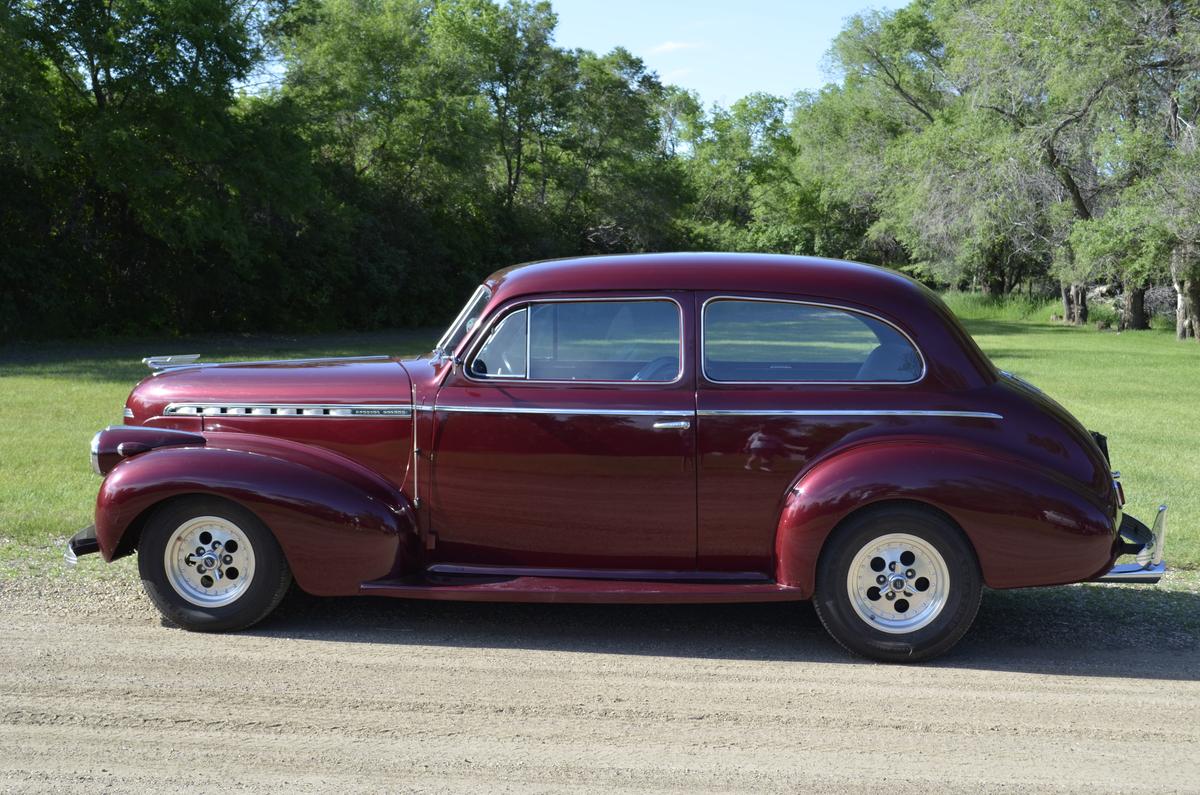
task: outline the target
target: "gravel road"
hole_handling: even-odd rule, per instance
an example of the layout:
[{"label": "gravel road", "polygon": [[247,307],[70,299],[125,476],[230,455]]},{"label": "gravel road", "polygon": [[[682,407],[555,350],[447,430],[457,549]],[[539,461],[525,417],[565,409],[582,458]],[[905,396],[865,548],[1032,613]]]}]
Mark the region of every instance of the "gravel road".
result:
[{"label": "gravel road", "polygon": [[71,575],[51,580],[0,579],[0,791],[454,791],[897,791],[1200,791],[1200,630],[1178,616],[1197,616],[1200,595],[1189,591],[1080,587],[987,595],[976,627],[950,657],[919,667],[873,664],[850,658],[826,637],[809,605],[653,606],[487,605],[356,599],[319,600],[293,592],[269,621],[243,635],[203,636],[164,626],[133,583]]}]

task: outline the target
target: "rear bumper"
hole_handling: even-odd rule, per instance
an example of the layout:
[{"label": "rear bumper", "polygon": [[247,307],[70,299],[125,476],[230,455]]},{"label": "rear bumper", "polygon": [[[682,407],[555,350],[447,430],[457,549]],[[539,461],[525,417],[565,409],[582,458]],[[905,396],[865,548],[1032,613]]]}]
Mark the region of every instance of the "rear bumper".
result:
[{"label": "rear bumper", "polygon": [[1120,527],[1118,543],[1121,555],[1135,555],[1134,561],[1115,564],[1110,571],[1095,579],[1100,582],[1153,584],[1159,582],[1166,570],[1164,554],[1167,506],[1161,504],[1151,527],[1128,515],[1124,516]]},{"label": "rear bumper", "polygon": [[77,564],[79,556],[96,553],[100,551],[99,543],[97,539],[95,525],[90,525],[75,534],[67,543],[64,558],[65,562],[70,565]]}]

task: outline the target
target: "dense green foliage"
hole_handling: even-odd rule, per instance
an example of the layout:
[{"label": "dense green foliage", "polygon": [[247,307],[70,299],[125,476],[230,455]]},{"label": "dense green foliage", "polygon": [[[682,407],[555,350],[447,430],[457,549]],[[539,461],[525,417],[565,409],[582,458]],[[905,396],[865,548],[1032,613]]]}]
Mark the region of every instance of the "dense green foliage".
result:
[{"label": "dense green foliage", "polygon": [[372,328],[419,325],[444,318],[483,274],[518,261],[575,254],[675,249],[756,250],[847,257],[899,268],[929,283],[995,294],[1062,295],[1067,320],[1084,322],[1088,285],[1115,284],[1124,297],[1120,324],[1140,328],[1142,291],[1150,284],[1173,284],[1179,298],[1177,335],[1193,337],[1200,323],[1200,157],[1194,142],[1200,114],[1200,9],[1184,0],[916,0],[899,11],[852,16],[830,47],[828,87],[788,98],[753,93],[727,107],[705,107],[697,95],[663,83],[627,50],[600,55],[554,45],[555,15],[547,2],[475,0],[7,0],[0,8],[0,336],[11,337],[217,330]]}]

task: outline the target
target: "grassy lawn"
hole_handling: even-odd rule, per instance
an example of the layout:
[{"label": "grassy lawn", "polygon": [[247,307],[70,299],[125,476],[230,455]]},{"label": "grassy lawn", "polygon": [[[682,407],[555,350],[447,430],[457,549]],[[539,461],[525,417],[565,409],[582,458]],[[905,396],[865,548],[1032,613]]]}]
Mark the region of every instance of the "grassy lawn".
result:
[{"label": "grassy lawn", "polygon": [[[0,348],[0,576],[58,572],[62,542],[77,529],[89,523],[98,482],[87,462],[87,443],[97,428],[121,422],[122,405],[131,387],[147,373],[139,358],[152,353],[203,353],[206,361],[377,353],[411,354],[431,348],[436,330],[311,336],[226,336],[37,344]],[[1048,323],[1052,306],[992,305],[971,296],[951,295],[948,300],[995,363],[1037,384],[1079,417],[1086,426],[1107,434],[1115,466],[1122,471],[1131,514],[1148,518],[1161,500],[1171,505],[1168,561],[1175,566],[1200,569],[1200,496],[1196,455],[1200,444],[1200,345],[1175,342],[1168,330],[1117,334]]]}]

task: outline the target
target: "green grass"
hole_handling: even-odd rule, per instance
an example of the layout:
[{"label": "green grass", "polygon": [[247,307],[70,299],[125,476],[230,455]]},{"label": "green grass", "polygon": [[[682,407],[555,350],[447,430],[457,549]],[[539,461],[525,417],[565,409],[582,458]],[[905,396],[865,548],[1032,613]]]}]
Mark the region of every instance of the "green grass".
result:
[{"label": "green grass", "polygon": [[[0,348],[0,576],[57,571],[62,542],[77,529],[89,523],[98,482],[87,462],[87,443],[97,428],[121,421],[121,407],[132,385],[147,373],[139,358],[150,353],[202,352],[208,360],[247,359],[377,353],[413,354],[430,348],[438,332],[428,331],[310,336],[223,336],[41,344]],[[1114,466],[1122,471],[1131,514],[1148,517],[1161,500],[1171,505],[1168,558],[1173,567],[1200,568],[1200,468],[1195,457],[1200,446],[1200,344],[1175,342],[1169,329],[1117,334],[1049,323],[1055,304],[1022,301],[992,302],[976,296],[953,294],[946,299],[994,362],[1041,387],[1092,428],[1108,435]]]}]

